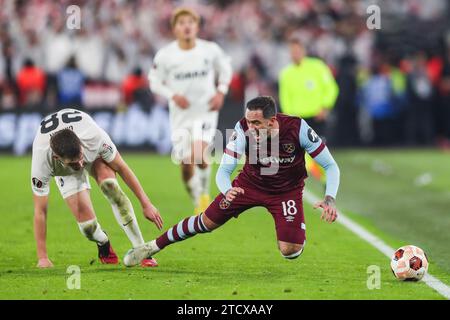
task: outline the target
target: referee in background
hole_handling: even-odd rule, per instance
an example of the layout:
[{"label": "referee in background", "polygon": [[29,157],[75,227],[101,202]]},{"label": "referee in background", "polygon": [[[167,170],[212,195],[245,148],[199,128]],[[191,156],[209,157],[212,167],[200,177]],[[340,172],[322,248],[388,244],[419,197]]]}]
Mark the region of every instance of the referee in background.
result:
[{"label": "referee in background", "polygon": [[[330,110],[334,107],[339,91],[338,86],[329,67],[321,59],[306,56],[306,51],[304,46],[300,39],[296,37],[289,38],[289,47],[292,63],[284,68],[281,72],[279,78],[279,95],[281,111],[286,114],[303,118],[317,133],[320,137],[324,138],[326,121]],[[308,171],[316,178],[323,181],[323,172],[315,163],[311,158],[307,157],[306,164]]]}]

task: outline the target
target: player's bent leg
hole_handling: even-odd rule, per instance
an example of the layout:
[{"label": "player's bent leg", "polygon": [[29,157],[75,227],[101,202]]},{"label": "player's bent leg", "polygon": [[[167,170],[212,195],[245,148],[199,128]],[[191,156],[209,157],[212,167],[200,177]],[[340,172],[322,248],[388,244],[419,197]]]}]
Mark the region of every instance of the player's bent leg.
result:
[{"label": "player's bent leg", "polygon": [[126,234],[132,244],[133,248],[142,246],[144,242],[131,202],[121,188],[115,176],[115,172],[103,160],[99,159],[94,162],[92,170],[95,178],[100,187],[102,192],[111,204],[114,215],[116,219]]},{"label": "player's bent leg", "polygon": [[65,200],[76,219],[81,233],[90,241],[96,242],[98,249],[98,255],[101,262],[107,264],[117,264],[119,261],[117,256],[111,246],[108,237],[101,227],[96,218],[90,198],[88,190],[83,190],[66,198]]},{"label": "player's bent leg", "polygon": [[284,258],[289,259],[295,259],[299,257],[302,254],[304,246],[301,244],[291,243],[282,241],[278,241],[278,245],[280,252]]},{"label": "player's bent leg", "polygon": [[200,183],[199,179],[195,174],[195,166],[191,163],[190,159],[186,159],[181,162],[180,166],[181,168],[182,178],[186,188],[194,203],[195,205],[195,202],[198,198],[201,190],[200,189]]},{"label": "player's bent leg", "polygon": [[198,140],[194,142],[192,149],[194,154],[196,167],[195,168],[196,173],[199,177],[201,189],[200,196],[197,207],[196,212],[204,212],[209,205],[211,201],[209,194],[210,188],[210,183],[211,167],[209,163],[209,156],[210,144],[206,141]]},{"label": "player's bent leg", "polygon": [[210,232],[215,229],[219,226],[206,217],[204,213],[201,214],[185,218],[175,225],[169,229],[159,237],[149,243],[150,254],[153,255],[163,249],[167,246],[176,242],[179,242],[192,237],[200,233],[206,233]]},{"label": "player's bent leg", "polygon": [[284,194],[268,196],[265,202],[266,207],[272,215],[274,220],[279,250],[284,258],[289,259],[294,259],[299,257],[303,251],[306,241],[306,226],[303,212],[302,195],[302,189],[296,189]]},{"label": "player's bent leg", "polygon": [[157,239],[153,240],[148,243],[148,249],[151,255],[156,254],[167,246],[174,243],[179,242],[192,237],[200,233],[207,233],[212,231],[218,228],[223,224],[216,223],[207,217],[205,213],[201,213],[200,215],[197,215],[186,218],[175,225],[159,237]]},{"label": "player's bent leg", "polygon": [[251,207],[250,205],[244,205],[226,202],[223,195],[219,194],[216,198],[203,213],[186,218],[179,222],[158,238],[146,244],[151,255],[154,255],[169,245],[174,243],[179,242],[194,236],[197,234],[210,232],[218,228],[224,224],[230,219],[237,216],[243,211]]}]

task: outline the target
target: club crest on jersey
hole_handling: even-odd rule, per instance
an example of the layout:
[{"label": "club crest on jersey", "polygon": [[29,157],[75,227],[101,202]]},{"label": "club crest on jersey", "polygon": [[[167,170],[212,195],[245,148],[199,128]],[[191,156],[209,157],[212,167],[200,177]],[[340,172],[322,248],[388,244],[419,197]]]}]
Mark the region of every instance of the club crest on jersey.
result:
[{"label": "club crest on jersey", "polygon": [[113,151],[112,146],[111,146],[106,143],[104,143],[103,146],[103,148],[105,152],[109,152],[112,153]]},{"label": "club crest on jersey", "polygon": [[33,186],[35,186],[37,188],[42,188],[43,184],[43,182],[38,179],[33,177],[32,180]]},{"label": "club crest on jersey", "polygon": [[295,150],[295,144],[293,143],[285,143],[287,144],[282,144],[283,150],[288,153],[293,153]]},{"label": "club crest on jersey", "polygon": [[229,201],[224,198],[220,201],[219,205],[220,209],[224,210],[228,208],[231,204]]}]

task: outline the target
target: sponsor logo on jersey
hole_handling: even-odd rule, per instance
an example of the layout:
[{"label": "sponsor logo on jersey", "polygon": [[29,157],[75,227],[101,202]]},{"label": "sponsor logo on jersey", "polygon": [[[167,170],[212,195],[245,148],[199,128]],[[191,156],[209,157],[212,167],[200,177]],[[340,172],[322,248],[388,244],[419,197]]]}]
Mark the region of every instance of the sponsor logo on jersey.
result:
[{"label": "sponsor logo on jersey", "polygon": [[296,219],[295,218],[294,216],[289,216],[291,215],[285,217],[287,222],[292,222]]},{"label": "sponsor logo on jersey", "polygon": [[269,156],[271,157],[260,158],[259,161],[262,165],[268,165],[269,163],[288,164],[293,163],[295,160],[295,156],[287,157],[281,157]]},{"label": "sponsor logo on jersey", "polygon": [[223,198],[220,202],[219,205],[220,209],[224,210],[228,208],[231,204],[228,200],[225,199],[227,198]]},{"label": "sponsor logo on jersey", "polygon": [[33,186],[35,186],[37,188],[42,188],[43,186],[43,182],[38,179],[34,177],[33,176],[32,181]]},{"label": "sponsor logo on jersey", "polygon": [[63,187],[64,187],[64,180],[61,176],[59,179],[60,186]]},{"label": "sponsor logo on jersey", "polygon": [[293,153],[295,150],[295,144],[293,143],[288,143],[286,144],[282,144],[283,150],[288,153]]},{"label": "sponsor logo on jersey", "polygon": [[235,130],[231,136],[230,135],[229,141],[233,141],[237,139],[237,134]]},{"label": "sponsor logo on jersey", "polygon": [[205,77],[208,75],[209,71],[207,70],[196,70],[198,71],[193,71],[176,73],[174,76],[176,80],[189,80],[189,79]]}]

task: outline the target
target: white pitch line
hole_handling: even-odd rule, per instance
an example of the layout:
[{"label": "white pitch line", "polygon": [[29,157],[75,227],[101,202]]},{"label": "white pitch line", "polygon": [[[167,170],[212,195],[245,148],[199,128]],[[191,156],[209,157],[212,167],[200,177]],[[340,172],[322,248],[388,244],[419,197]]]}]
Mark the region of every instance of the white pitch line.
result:
[{"label": "white pitch line", "polygon": [[[338,218],[336,221],[342,224],[348,229],[380,251],[382,253],[390,259],[395,250],[379,238],[373,234],[357,223],[352,220],[344,214],[338,210]],[[438,279],[428,273],[426,273],[422,281],[426,284],[444,297],[450,300],[450,287],[445,284]],[[322,200],[307,190],[304,190],[304,196],[305,200],[312,204]]]}]

